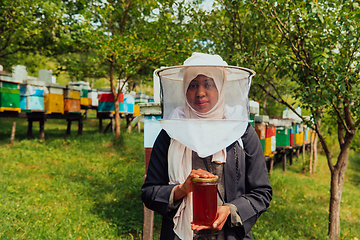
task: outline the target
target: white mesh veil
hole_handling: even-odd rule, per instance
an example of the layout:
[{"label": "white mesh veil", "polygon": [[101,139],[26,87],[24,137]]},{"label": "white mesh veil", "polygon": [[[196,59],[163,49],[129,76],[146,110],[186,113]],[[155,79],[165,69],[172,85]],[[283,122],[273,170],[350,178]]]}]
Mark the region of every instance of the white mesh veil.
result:
[{"label": "white mesh veil", "polygon": [[[249,119],[249,104],[248,95],[250,88],[252,78],[256,73],[249,69],[233,66],[229,66],[224,62],[220,56],[198,53],[194,53],[191,57],[186,60],[182,66],[176,66],[159,69],[155,73],[160,77],[161,89],[162,117],[161,124],[162,128],[166,130],[170,137],[175,139],[196,152],[202,157],[211,155],[225,148],[235,141],[241,138],[247,127]],[[184,109],[185,103],[185,97],[183,84],[184,70],[191,67],[202,68],[218,68],[223,69],[226,75],[226,79],[224,99],[225,107],[224,119],[187,119],[184,117],[178,117],[174,119],[174,111],[180,109]]]},{"label": "white mesh veil", "polygon": [[156,72],[160,78],[161,86],[162,114],[164,119],[169,119],[170,114],[175,108],[184,106],[185,98],[183,91],[183,71],[185,67],[216,67],[225,69],[227,81],[225,92],[225,104],[232,107],[240,104],[243,108],[243,118],[249,119],[248,95],[250,88],[252,78],[255,74],[255,72],[249,69],[231,66],[215,66],[195,65],[193,66],[178,66],[160,69]]}]

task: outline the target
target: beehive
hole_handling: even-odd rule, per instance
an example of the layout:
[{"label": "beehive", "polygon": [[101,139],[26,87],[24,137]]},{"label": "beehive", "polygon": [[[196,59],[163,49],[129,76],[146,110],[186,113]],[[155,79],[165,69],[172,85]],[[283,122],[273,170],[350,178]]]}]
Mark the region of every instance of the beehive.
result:
[{"label": "beehive", "polygon": [[71,113],[69,112],[77,113],[81,112],[81,109],[80,100],[76,99],[64,98],[64,112],[68,112]]},{"label": "beehive", "polygon": [[262,148],[264,154],[265,151],[265,139],[260,139],[260,141]]},{"label": "beehive", "polygon": [[262,122],[255,122],[255,130],[260,140],[261,139],[265,139],[266,133],[266,123]]},{"label": "beehive", "polygon": [[268,125],[266,126],[265,139],[265,156],[271,156],[271,153],[276,150],[276,127],[272,125]]},{"label": "beehive", "polygon": [[255,114],[250,113],[250,120],[251,120],[250,124],[254,127],[255,127],[255,121],[254,123],[255,118]]},{"label": "beehive", "polygon": [[265,147],[264,154],[265,156],[269,156],[273,155],[270,153],[272,152],[271,149],[271,138],[265,138]]},{"label": "beehive", "polygon": [[136,104],[134,107],[134,115],[135,117],[140,116],[141,116],[140,109],[140,107]]},{"label": "beehive", "polygon": [[20,103],[20,92],[19,83],[13,82],[4,81],[0,81],[0,112],[7,111],[12,111],[21,112]]},{"label": "beehive", "polygon": [[63,94],[48,93],[48,94],[44,96],[44,105],[46,113],[46,114],[57,113],[64,113],[64,98]]},{"label": "beehive", "polygon": [[71,89],[65,89],[64,92],[64,99],[71,99],[80,100],[80,92],[79,90]]},{"label": "beehive", "polygon": [[80,103],[81,105],[90,106],[91,104],[91,99],[83,97],[80,98]]},{"label": "beehive", "polygon": [[91,89],[88,82],[80,81],[78,82],[69,82],[67,86],[69,89],[78,90],[80,93],[80,104],[86,106],[91,106],[92,104],[92,100],[90,96],[89,95],[89,91],[91,91]]},{"label": "beehive", "polygon": [[287,128],[282,126],[278,126],[277,128],[276,126],[276,146],[279,147],[283,147],[290,146],[290,130]]},{"label": "beehive", "polygon": [[126,113],[134,113],[135,98],[131,95],[130,94],[126,94],[124,97],[124,110],[122,110]]},{"label": "beehive", "polygon": [[88,93],[89,103],[90,101],[89,105],[94,106],[98,106],[98,92],[95,90],[90,90]]},{"label": "beehive", "polygon": [[293,128],[288,129],[290,130],[290,146],[294,145],[295,143],[294,131]]},{"label": "beehive", "polygon": [[[104,93],[99,93],[98,107],[98,111],[101,112],[113,112],[115,111],[114,102],[114,98],[111,92],[105,92],[107,93],[102,92]],[[121,92],[118,100],[119,104],[119,111],[122,112],[124,111],[124,96]]]},{"label": "beehive", "polygon": [[43,92],[44,94],[44,89],[45,87],[38,86],[34,86],[29,84],[25,84],[20,86],[20,106],[23,111],[34,111],[32,110],[41,111],[45,111],[44,101]]},{"label": "beehive", "polygon": [[296,135],[296,144],[300,146],[304,145],[303,144],[303,142],[304,132],[302,132],[294,134]]},{"label": "beehive", "polygon": [[43,96],[21,96],[20,99],[20,106],[22,110],[32,111],[34,110],[41,111],[45,111],[44,98]]},{"label": "beehive", "polygon": [[44,102],[46,114],[57,113],[64,113],[64,90],[66,86],[55,83],[47,83],[47,93],[44,97]]}]

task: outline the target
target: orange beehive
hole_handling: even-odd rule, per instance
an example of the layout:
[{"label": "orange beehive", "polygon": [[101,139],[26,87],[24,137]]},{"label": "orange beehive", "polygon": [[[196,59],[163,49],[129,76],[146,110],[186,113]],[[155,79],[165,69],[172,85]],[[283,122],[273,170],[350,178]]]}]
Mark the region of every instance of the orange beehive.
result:
[{"label": "orange beehive", "polygon": [[264,122],[255,122],[255,130],[258,135],[259,139],[265,139],[266,137],[266,123]]},{"label": "orange beehive", "polygon": [[64,99],[64,111],[67,112],[81,112],[81,109],[80,100],[74,99]]}]

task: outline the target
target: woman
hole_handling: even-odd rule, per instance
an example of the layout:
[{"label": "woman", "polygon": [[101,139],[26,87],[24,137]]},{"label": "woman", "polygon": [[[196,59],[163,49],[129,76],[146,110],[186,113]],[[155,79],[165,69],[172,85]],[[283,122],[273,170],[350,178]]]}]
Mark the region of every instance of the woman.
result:
[{"label": "woman", "polygon": [[[146,178],[142,190],[142,199],[147,207],[163,215],[161,234],[161,239],[251,239],[250,230],[258,218],[268,208],[272,195],[272,190],[268,180],[265,162],[260,142],[252,126],[248,123],[247,104],[247,98],[251,77],[255,73],[250,70],[228,66],[218,55],[212,55],[195,53],[185,61],[184,66],[165,69],[160,70],[159,74],[163,89],[164,118],[170,119],[161,122],[163,128],[154,144]],[[192,179],[201,177],[206,178],[217,177],[219,193],[217,217],[211,226],[203,226],[192,224]],[[182,85],[181,94],[171,93],[179,89],[179,78]],[[174,103],[174,98],[179,98],[183,106],[178,103]],[[167,88],[171,94],[166,95]]]}]

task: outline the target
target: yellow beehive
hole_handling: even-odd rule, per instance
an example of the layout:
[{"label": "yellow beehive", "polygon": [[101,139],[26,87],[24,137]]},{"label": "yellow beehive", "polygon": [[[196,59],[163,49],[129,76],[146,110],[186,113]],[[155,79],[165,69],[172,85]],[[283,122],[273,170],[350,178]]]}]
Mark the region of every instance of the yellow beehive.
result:
[{"label": "yellow beehive", "polygon": [[80,100],[80,104],[83,105],[87,105],[85,106],[90,105],[89,103],[89,99],[84,97],[81,97]]},{"label": "yellow beehive", "polygon": [[64,113],[64,96],[61,94],[48,93],[48,94],[44,96],[44,106],[46,113],[46,114],[57,113]]},{"label": "yellow beehive", "polygon": [[140,108],[136,103],[134,106],[134,116],[137,117],[135,116],[140,116],[141,115],[140,112]]},{"label": "yellow beehive", "polygon": [[306,142],[307,144],[310,143],[311,131],[312,130],[306,130],[307,132],[306,137],[307,135]]},{"label": "yellow beehive", "polygon": [[265,138],[265,147],[264,154],[265,156],[269,156],[273,155],[271,153],[271,137],[267,138]]},{"label": "yellow beehive", "polygon": [[79,90],[69,89],[65,89],[64,92],[64,98],[69,99],[75,99],[79,100],[80,98],[80,92]]},{"label": "yellow beehive", "polygon": [[296,133],[296,144],[300,146],[304,145],[303,144],[304,132],[299,132],[301,133]]}]

